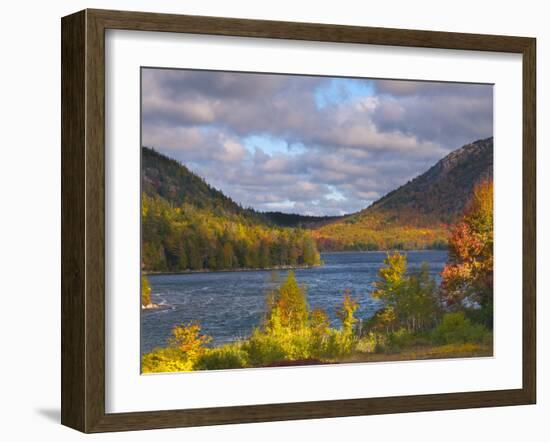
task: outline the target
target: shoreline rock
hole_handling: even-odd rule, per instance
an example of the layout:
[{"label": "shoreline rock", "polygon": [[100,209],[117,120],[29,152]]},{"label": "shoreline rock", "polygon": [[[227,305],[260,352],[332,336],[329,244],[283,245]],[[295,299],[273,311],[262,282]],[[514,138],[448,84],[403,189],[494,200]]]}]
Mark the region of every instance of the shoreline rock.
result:
[{"label": "shoreline rock", "polygon": [[171,306],[158,304],[151,303],[147,305],[141,305],[141,310],[144,311],[145,311],[166,310],[171,308]]}]

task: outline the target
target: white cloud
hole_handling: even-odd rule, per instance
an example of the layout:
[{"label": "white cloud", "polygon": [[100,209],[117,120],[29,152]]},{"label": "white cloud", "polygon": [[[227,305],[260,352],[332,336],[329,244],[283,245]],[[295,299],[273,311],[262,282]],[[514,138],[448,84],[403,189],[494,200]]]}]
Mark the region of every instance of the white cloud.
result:
[{"label": "white cloud", "polygon": [[[424,171],[449,152],[469,142],[492,135],[492,90],[490,86],[384,80],[371,80],[373,93],[332,100],[321,108],[315,104],[316,88],[329,83],[331,79],[316,77],[144,69],[142,77],[143,103],[142,137],[144,145],[150,146],[188,165],[200,175],[240,203],[261,210],[280,210],[321,215],[348,213],[362,209],[376,199]],[[278,140],[283,147],[270,154],[260,146],[247,149],[243,139],[258,136]],[[299,145],[300,149],[292,150],[291,145]]]}]

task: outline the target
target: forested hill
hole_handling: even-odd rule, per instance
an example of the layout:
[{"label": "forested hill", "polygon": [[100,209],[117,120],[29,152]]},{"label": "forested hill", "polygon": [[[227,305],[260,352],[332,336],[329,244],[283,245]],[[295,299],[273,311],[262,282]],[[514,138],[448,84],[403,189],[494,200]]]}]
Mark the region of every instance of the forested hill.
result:
[{"label": "forested hill", "polygon": [[493,137],[468,144],[452,152],[434,165],[429,170],[391,192],[364,210],[314,229],[314,235],[321,250],[361,250],[434,248],[445,247],[449,232],[449,225],[455,222],[462,212],[470,197],[475,184],[485,179],[493,179]]},{"label": "forested hill", "polygon": [[380,214],[392,214],[390,218],[396,221],[411,222],[418,225],[431,225],[439,223],[453,223],[462,211],[470,196],[474,185],[483,179],[492,179],[493,171],[493,137],[468,144],[452,152],[437,163],[424,173],[387,194],[367,208],[357,213],[346,216],[321,217],[275,212],[267,212],[262,214],[278,225],[291,226],[301,225],[312,229],[330,223],[352,221],[365,216],[378,218]]},{"label": "forested hill", "polygon": [[452,152],[438,162],[427,171],[388,194],[363,211],[363,213],[386,211],[412,213],[429,216],[432,220],[446,223],[455,221],[462,211],[472,192],[474,185],[483,179],[492,179],[493,173],[493,138],[491,137],[464,146]]},{"label": "forested hill", "polygon": [[200,208],[212,210],[219,215],[238,215],[250,218],[257,222],[271,223],[280,227],[316,226],[342,217],[331,217],[311,216],[278,212],[258,212],[251,208],[244,208],[220,191],[212,187],[204,180],[192,172],[184,165],[148,147],[142,147],[143,190],[145,194],[152,197],[157,195],[175,206],[180,206],[185,203]]},{"label": "forested hill", "polygon": [[250,209],[244,208],[218,190],[212,187],[197,175],[192,172],[184,165],[159,153],[151,148],[142,147],[142,174],[143,192],[150,197],[159,196],[176,207],[186,203],[198,208],[211,210],[220,215],[237,215],[259,217],[257,213]]},{"label": "forested hill", "polygon": [[251,209],[245,209],[219,191],[213,188],[183,165],[145,147],[142,150],[142,267],[145,271],[164,272],[246,269],[314,266],[320,264],[320,256],[310,230],[277,226],[266,216]]}]

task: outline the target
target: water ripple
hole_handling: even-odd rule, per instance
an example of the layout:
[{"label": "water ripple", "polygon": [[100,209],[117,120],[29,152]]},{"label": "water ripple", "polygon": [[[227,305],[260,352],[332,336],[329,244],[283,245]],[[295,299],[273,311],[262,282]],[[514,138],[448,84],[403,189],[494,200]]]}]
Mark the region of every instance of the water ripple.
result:
[{"label": "water ripple", "polygon": [[[157,311],[163,315],[151,314],[141,314],[141,352],[147,352],[156,347],[165,345],[172,328],[176,325],[194,320],[199,321],[204,331],[213,337],[213,344],[230,342],[247,336],[260,322],[265,312],[265,300],[267,292],[274,287],[271,277],[272,271],[254,271],[250,272],[230,272],[171,275],[151,275],[149,278],[154,300],[160,300],[173,308]],[[369,318],[379,306],[379,302],[371,297],[372,285],[385,256],[386,252],[375,252],[361,253],[338,253],[322,254],[322,260],[326,263],[323,267],[308,269],[299,269],[295,271],[298,282],[306,285],[310,307],[318,307],[326,310],[333,325],[338,327],[339,321],[336,315],[336,309],[340,303],[345,289],[350,289],[360,306],[358,317],[365,319]],[[410,269],[418,268],[424,260],[429,264],[431,274],[437,278],[443,267],[447,258],[447,251],[409,251],[407,255]],[[284,281],[287,271],[280,271],[280,279]]]}]

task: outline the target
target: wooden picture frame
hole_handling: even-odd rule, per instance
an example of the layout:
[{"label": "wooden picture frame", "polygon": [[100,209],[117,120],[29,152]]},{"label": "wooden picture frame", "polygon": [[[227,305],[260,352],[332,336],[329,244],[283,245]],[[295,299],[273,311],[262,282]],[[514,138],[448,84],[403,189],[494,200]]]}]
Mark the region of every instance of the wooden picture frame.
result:
[{"label": "wooden picture frame", "polygon": [[[99,10],[86,10],[62,18],[62,342],[62,424],[84,432],[99,432],[317,418],[528,404],[534,404],[536,399],[536,137],[536,42],[533,38],[301,23]],[[109,414],[105,412],[105,157],[105,33],[107,29],[150,31],[346,43],[500,52],[521,54],[523,67],[523,382],[519,389],[307,402]]]}]

